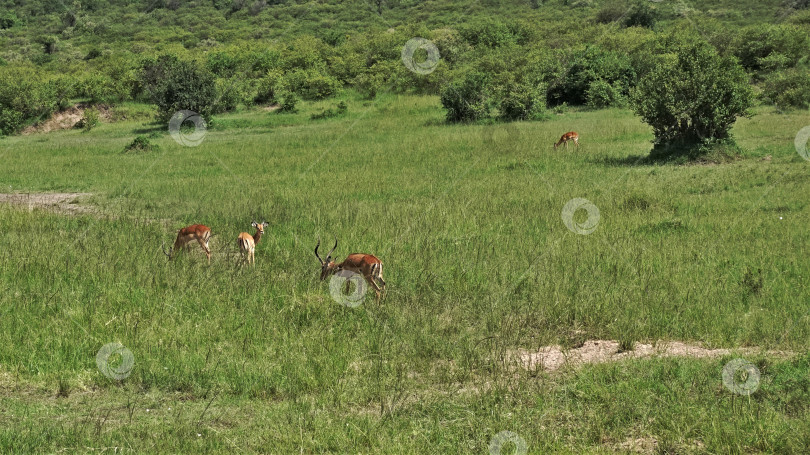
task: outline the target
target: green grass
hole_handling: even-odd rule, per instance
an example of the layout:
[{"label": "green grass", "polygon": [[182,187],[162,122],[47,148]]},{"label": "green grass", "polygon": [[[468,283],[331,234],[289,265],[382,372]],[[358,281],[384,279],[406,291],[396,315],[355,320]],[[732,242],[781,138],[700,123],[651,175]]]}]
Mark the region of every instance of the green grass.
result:
[{"label": "green grass", "polygon": [[[252,110],[216,117],[201,146],[185,148],[172,140],[164,126],[136,120],[102,124],[88,132],[72,130],[0,140],[2,191],[88,191],[100,215],[72,216],[0,206],[0,448],[16,452],[86,451],[114,446],[136,452],[245,452],[486,453],[491,438],[503,429],[515,432],[527,441],[530,453],[612,453],[629,439],[654,437],[660,453],[805,453],[810,445],[808,357],[753,357],[764,380],[752,397],[734,396],[721,385],[721,367],[732,358],[636,360],[548,374],[524,372],[502,361],[508,351],[558,343],[571,348],[587,338],[632,341],[681,340],[734,349],[749,346],[806,353],[808,342],[808,165],[794,150],[793,136],[810,122],[808,113],[779,114],[766,107],[733,129],[746,156],[723,165],[635,165],[650,149],[651,131],[627,110],[569,111],[546,122],[445,126],[437,98],[387,95],[370,102],[347,96],[348,114],[333,119],[309,119],[336,102],[303,103],[295,115]],[[339,237],[338,260],[352,252],[374,253],[384,261],[388,293],[379,307],[370,295],[363,306],[352,309],[333,302],[312,251],[318,238]],[[212,227],[214,259],[209,267],[198,247],[168,264],[160,249],[181,227],[194,222]],[[120,382],[108,379],[96,367],[96,352],[111,341],[130,348],[136,361],[131,376]],[[562,208],[572,198],[586,198],[599,208],[600,218],[594,233],[579,236],[565,228]],[[254,219],[271,223],[257,248],[255,268],[237,266],[235,239]],[[136,136],[155,133],[156,152],[122,153]],[[553,150],[552,142],[567,130],[579,131],[581,147]]]}]

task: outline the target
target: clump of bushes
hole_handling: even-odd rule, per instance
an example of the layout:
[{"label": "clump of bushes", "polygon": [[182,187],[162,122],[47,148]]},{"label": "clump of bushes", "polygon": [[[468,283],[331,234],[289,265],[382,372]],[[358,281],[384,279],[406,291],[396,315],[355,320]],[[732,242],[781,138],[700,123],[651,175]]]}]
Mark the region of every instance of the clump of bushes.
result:
[{"label": "clump of bushes", "polygon": [[198,113],[206,119],[219,110],[217,104],[219,100],[214,76],[207,69],[189,61],[183,61],[172,55],[164,55],[153,61],[147,61],[143,66],[140,80],[144,91],[148,97],[158,108],[158,114],[161,120],[167,121],[177,112],[181,110],[188,110]]},{"label": "clump of bushes", "polygon": [[475,121],[489,116],[491,108],[487,90],[488,76],[482,72],[470,71],[460,79],[450,83],[442,90],[440,95],[442,106],[447,110],[446,119],[450,122],[464,122]]},{"label": "clump of bushes", "polygon": [[792,107],[801,108],[805,109],[810,108],[810,72],[806,69],[791,68],[785,71],[777,73],[768,78],[763,87],[763,96],[781,108]]},{"label": "clump of bushes", "polygon": [[84,130],[85,131],[89,131],[100,123],[100,113],[96,107],[92,107],[92,106],[85,109],[82,117],[74,126],[75,128]]},{"label": "clump of bushes", "polygon": [[292,113],[297,112],[297,107],[298,99],[295,93],[288,92],[281,95],[280,100],[280,107],[278,111],[280,113]]},{"label": "clump of bushes", "polygon": [[150,138],[155,136],[147,136],[139,135],[128,145],[124,149],[123,153],[137,153],[157,151],[160,147],[152,142]]},{"label": "clump of bushes", "polygon": [[504,120],[539,120],[547,116],[545,99],[546,95],[544,86],[510,81],[503,85],[500,89],[498,109],[500,118]]},{"label": "clump of bushes", "polygon": [[548,105],[557,105],[564,102],[575,105],[582,105],[589,104],[596,107],[620,106],[624,103],[630,91],[638,78],[630,57],[616,52],[604,50],[596,46],[592,46],[576,54],[561,76],[551,84],[548,93]]}]

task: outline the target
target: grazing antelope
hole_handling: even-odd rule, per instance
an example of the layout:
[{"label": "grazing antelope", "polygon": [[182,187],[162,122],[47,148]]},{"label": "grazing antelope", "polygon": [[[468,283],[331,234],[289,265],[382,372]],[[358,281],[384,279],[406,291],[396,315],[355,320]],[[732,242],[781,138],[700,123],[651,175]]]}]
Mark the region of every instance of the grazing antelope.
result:
[{"label": "grazing antelope", "polygon": [[[382,276],[382,262],[376,257],[370,254],[354,253],[348,255],[344,261],[338,264],[332,261],[331,256],[337,246],[337,238],[335,244],[328,254],[325,260],[319,256],[318,251],[321,242],[320,237],[315,248],[315,255],[321,263],[322,268],[320,280],[324,280],[328,276],[342,270],[347,270],[362,275],[368,284],[375,290],[377,300],[378,304],[380,300],[381,291],[384,291],[386,284]],[[380,287],[376,282],[377,280],[381,285]]]},{"label": "grazing antelope", "polygon": [[250,264],[255,264],[255,247],[259,242],[264,232],[264,228],[268,226],[268,222],[264,221],[260,224],[254,220],[251,225],[256,229],[256,233],[252,237],[249,233],[245,232],[240,233],[237,240],[237,243],[243,256],[243,261],[245,260]]},{"label": "grazing antelope", "polygon": [[211,236],[211,229],[205,225],[196,224],[180,229],[178,232],[174,245],[166,253],[165,246],[165,241],[163,245],[163,251],[168,257],[170,261],[174,252],[178,251],[184,247],[188,250],[190,249],[189,243],[195,240],[198,242],[208,258],[208,262],[210,265],[211,253],[208,243]]},{"label": "grazing antelope", "polygon": [[554,144],[555,150],[559,145],[564,143],[567,150],[568,145],[568,141],[573,141],[578,149],[578,137],[579,137],[578,133],[572,131],[567,133],[563,134],[558,142]]}]

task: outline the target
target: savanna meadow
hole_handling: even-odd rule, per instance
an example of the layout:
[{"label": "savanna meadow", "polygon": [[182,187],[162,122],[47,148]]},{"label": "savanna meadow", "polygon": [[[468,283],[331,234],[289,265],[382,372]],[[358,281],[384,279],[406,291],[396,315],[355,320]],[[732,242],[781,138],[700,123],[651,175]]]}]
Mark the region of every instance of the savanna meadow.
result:
[{"label": "savanna meadow", "polygon": [[110,453],[664,454],[807,454],[810,447],[810,1],[798,0],[0,0],[0,453]]}]

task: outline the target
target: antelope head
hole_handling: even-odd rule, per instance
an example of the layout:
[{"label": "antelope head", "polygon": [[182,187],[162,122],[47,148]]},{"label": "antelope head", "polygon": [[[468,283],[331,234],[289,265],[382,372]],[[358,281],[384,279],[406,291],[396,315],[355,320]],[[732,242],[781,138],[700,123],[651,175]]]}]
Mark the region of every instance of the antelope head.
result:
[{"label": "antelope head", "polygon": [[315,248],[315,254],[321,264],[321,274],[320,279],[323,280],[329,275],[334,273],[338,270],[338,266],[332,261],[332,254],[337,246],[337,240],[335,237],[335,244],[332,248],[327,255],[325,260],[320,257],[318,253],[318,249],[321,242],[320,237],[317,244]]}]

